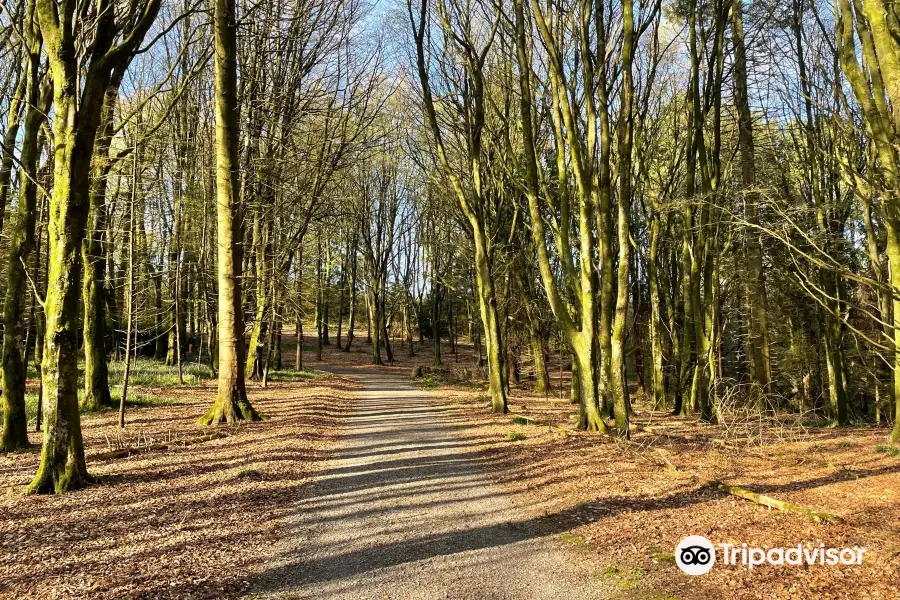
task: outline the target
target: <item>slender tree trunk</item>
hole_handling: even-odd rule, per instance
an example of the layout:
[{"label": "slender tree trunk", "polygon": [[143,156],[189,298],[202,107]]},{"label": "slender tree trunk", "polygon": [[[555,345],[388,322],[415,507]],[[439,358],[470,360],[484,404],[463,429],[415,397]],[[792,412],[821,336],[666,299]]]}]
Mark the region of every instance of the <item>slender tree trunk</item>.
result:
[{"label": "slender tree trunk", "polygon": [[154,290],[155,328],[154,359],[161,361],[165,359],[167,349],[166,344],[167,338],[164,321],[164,313],[162,287],[162,273],[151,266],[151,279],[153,280]]},{"label": "slender tree trunk", "polygon": [[336,334],[336,340],[335,344],[337,349],[343,350],[342,342],[344,307],[346,299],[346,289],[348,277],[349,255],[349,251],[350,242],[348,238],[347,248],[341,269],[341,276],[339,286],[338,309],[338,314]]},{"label": "slender tree trunk", "polygon": [[107,219],[107,182],[111,165],[109,156],[114,112],[123,72],[116,72],[104,98],[103,113],[94,159],[90,195],[90,226],[82,248],[85,273],[82,289],[84,312],[83,334],[84,340],[84,364],[85,394],[81,405],[88,410],[97,410],[113,406],[108,379],[106,336],[106,291],[105,287],[107,255],[105,233],[108,226]]},{"label": "slender tree trunk", "polygon": [[267,387],[269,376],[274,354],[273,347],[275,343],[275,310],[278,300],[277,296],[276,275],[274,267],[275,262],[273,257],[271,275],[269,283],[269,291],[271,306],[271,310],[269,311],[268,338],[266,344],[266,354],[261,375],[261,385],[264,389]]},{"label": "slender tree trunk", "polygon": [[296,252],[296,281],[295,281],[297,301],[297,307],[295,327],[296,346],[295,359],[295,370],[300,372],[303,368],[303,300],[302,275],[302,263],[303,257],[302,246],[301,244]]},{"label": "slender tree trunk", "polygon": [[622,0],[623,21],[622,64],[622,96],[618,127],[619,181],[618,208],[618,238],[619,244],[617,274],[617,293],[611,340],[611,379],[617,436],[629,438],[629,393],[625,365],[625,343],[628,307],[630,291],[631,250],[630,237],[630,205],[633,193],[632,171],[633,113],[634,93],[632,67],[635,41],[633,0]]},{"label": "slender tree trunk", "polygon": [[315,317],[317,333],[316,350],[316,360],[321,362],[323,350],[323,306],[324,302],[323,259],[322,252],[321,231],[317,235],[318,245],[316,275],[316,312]]},{"label": "slender tree trunk", "polygon": [[[15,146],[21,126],[23,107],[29,97],[29,89],[31,72],[29,52],[26,53],[26,68],[18,75],[18,79],[8,106],[7,117],[7,129],[2,141],[2,160],[0,160],[0,231],[2,231],[6,209],[9,198],[10,184],[14,161]],[[32,8],[25,18],[30,20],[34,12]],[[40,38],[37,39],[40,47]]]},{"label": "slender tree trunk", "polygon": [[36,291],[32,289],[37,305],[35,320],[35,331],[34,358],[39,379],[35,431],[41,432],[43,427],[43,400],[42,365],[45,331],[46,333],[46,323],[43,305],[38,302],[38,298],[46,298],[46,292],[45,279],[42,275],[41,254],[48,255],[46,244],[42,241],[43,233],[47,229],[46,222],[47,200],[43,198],[39,201],[41,206],[38,221],[39,227],[35,249],[34,276]]},{"label": "slender tree trunk", "polygon": [[[0,437],[0,451],[11,452],[23,449],[28,446],[25,388],[27,364],[23,352],[27,352],[27,344],[23,347],[23,318],[26,289],[26,265],[35,246],[35,230],[37,211],[37,174],[40,151],[39,132],[49,106],[49,93],[45,93],[42,102],[40,90],[40,50],[42,42],[34,15],[34,1],[29,3],[25,24],[27,49],[24,73],[21,78],[27,81],[23,96],[27,106],[20,157],[21,171],[17,217],[10,245],[3,317],[4,332],[2,346],[2,392],[3,422]],[[39,249],[34,262],[39,265]],[[4,148],[4,160],[10,148]],[[35,346],[40,346],[43,339],[38,339]],[[38,415],[42,411],[38,402]],[[42,333],[39,326],[36,333]],[[0,209],[5,207],[4,201]]]},{"label": "slender tree trunk", "polygon": [[436,367],[442,364],[441,357],[440,334],[440,299],[441,293],[439,284],[433,282],[432,287],[432,333],[433,355],[433,363]]},{"label": "slender tree trunk", "polygon": [[368,296],[369,313],[371,316],[371,325],[370,329],[372,348],[372,364],[377,365],[384,365],[383,361],[381,357],[382,337],[384,330],[381,318],[381,302],[374,288],[369,291]]},{"label": "slender tree trunk", "polygon": [[118,423],[120,428],[125,428],[125,412],[131,367],[131,360],[133,344],[133,329],[135,296],[134,291],[134,266],[135,202],[140,184],[138,166],[138,153],[136,149],[133,155],[132,182],[132,192],[129,210],[129,219],[128,274],[126,298],[127,321],[125,341],[125,359],[121,394],[119,406]]},{"label": "slender tree trunk", "polygon": [[453,301],[452,296],[448,299],[447,306],[448,334],[452,354],[457,355],[456,331],[453,308]]},{"label": "slender tree trunk", "polygon": [[413,337],[412,312],[414,311],[411,298],[406,298],[403,308],[403,313],[404,325],[406,337],[406,341],[408,345],[408,357],[413,357],[416,355],[415,350],[415,345]]},{"label": "slender tree trunk", "polygon": [[261,342],[265,337],[268,324],[266,314],[272,311],[268,304],[269,298],[266,285],[267,261],[265,249],[268,244],[269,229],[268,224],[260,224],[261,216],[257,215],[254,222],[253,245],[256,288],[255,296],[256,300],[255,314],[248,347],[246,378],[251,380],[262,376],[261,360],[259,349]]},{"label": "slender tree trunk", "polygon": [[654,215],[650,222],[650,245],[648,253],[648,281],[651,310],[649,328],[652,364],[651,369],[651,394],[655,410],[666,410],[666,385],[663,367],[664,348],[663,341],[663,328],[661,310],[661,299],[659,291],[658,275],[658,263],[659,241],[661,233],[661,224],[659,215]]},{"label": "slender tree trunk", "polygon": [[351,249],[352,256],[351,263],[350,288],[349,313],[348,319],[347,340],[343,350],[346,352],[350,352],[351,345],[355,338],[355,320],[357,300],[357,256],[356,235],[354,235],[354,242]]},{"label": "slender tree trunk", "polygon": [[184,323],[182,300],[183,293],[182,286],[182,261],[179,259],[176,264],[176,271],[175,282],[177,292],[175,296],[174,311],[175,322],[178,326],[174,327],[175,341],[175,359],[177,368],[178,380],[179,385],[183,385],[182,354]]},{"label": "slender tree trunk", "polygon": [[170,302],[170,311],[171,326],[168,333],[166,361],[166,366],[175,366],[177,358],[179,331],[181,327],[179,308],[182,290],[180,288],[181,253],[180,242],[181,218],[183,199],[183,185],[182,180],[183,176],[179,174],[176,178],[176,184],[173,212],[173,238],[169,253],[169,268],[171,269],[169,278]]}]

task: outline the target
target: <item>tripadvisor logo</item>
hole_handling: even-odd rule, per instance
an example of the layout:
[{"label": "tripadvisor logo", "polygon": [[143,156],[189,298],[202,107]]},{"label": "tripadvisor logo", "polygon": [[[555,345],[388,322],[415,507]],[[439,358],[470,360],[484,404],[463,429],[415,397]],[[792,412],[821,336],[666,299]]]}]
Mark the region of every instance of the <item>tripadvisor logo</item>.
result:
[{"label": "tripadvisor logo", "polygon": [[678,545],[675,550],[675,560],[678,567],[687,574],[692,576],[705,574],[711,570],[716,561],[715,549],[713,545],[707,538],[697,535],[692,535],[683,539]]},{"label": "tripadvisor logo", "polygon": [[766,549],[750,547],[746,544],[739,545],[723,543],[714,546],[707,538],[697,535],[692,535],[685,538],[675,547],[675,559],[677,566],[685,573],[692,576],[705,574],[713,568],[717,559],[716,547],[718,547],[723,565],[742,565],[749,569],[766,564],[773,565],[823,565],[827,566],[846,565],[861,565],[866,548],[826,548],[824,544],[813,547],[807,547],[802,544],[789,548],[776,548]]}]

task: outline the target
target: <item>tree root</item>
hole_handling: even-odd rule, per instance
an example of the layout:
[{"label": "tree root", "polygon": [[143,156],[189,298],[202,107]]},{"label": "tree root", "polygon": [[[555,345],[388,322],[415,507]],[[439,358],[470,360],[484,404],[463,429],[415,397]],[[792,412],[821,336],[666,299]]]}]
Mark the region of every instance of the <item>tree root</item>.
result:
[{"label": "tree root", "polygon": [[37,474],[25,490],[26,495],[58,494],[85,488],[89,485],[95,483],[96,479],[88,474],[84,468],[80,468],[71,460],[61,471],[43,465],[39,466]]},{"label": "tree root", "polygon": [[262,419],[256,410],[249,402],[243,401],[237,402],[231,400],[231,406],[222,403],[217,399],[210,409],[198,420],[198,424],[203,425],[210,425],[235,422],[240,421],[261,421]]}]

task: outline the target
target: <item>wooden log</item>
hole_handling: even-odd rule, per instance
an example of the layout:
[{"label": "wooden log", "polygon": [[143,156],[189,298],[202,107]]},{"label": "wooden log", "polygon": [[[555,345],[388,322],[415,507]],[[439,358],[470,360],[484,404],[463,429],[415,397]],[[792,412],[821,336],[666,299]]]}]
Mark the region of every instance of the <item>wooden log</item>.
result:
[{"label": "wooden log", "polygon": [[809,508],[775,499],[768,496],[735,486],[730,485],[717,481],[709,480],[708,485],[734,496],[744,499],[772,508],[782,511],[792,512],[803,515],[816,522],[823,523],[842,523],[843,519],[839,516],[828,513],[813,510]]}]

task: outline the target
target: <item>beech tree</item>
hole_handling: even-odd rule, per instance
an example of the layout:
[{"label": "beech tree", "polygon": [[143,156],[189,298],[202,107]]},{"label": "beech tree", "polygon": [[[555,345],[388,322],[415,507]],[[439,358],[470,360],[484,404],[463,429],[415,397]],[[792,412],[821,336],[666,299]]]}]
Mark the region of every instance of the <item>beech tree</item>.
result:
[{"label": "beech tree", "polygon": [[[501,20],[501,12],[481,2],[466,7],[452,2],[439,1],[435,8],[440,25],[441,42],[452,49],[452,53],[438,53],[443,60],[454,61],[447,67],[459,70],[460,80],[447,78],[446,85],[455,86],[451,93],[462,98],[460,103],[450,103],[445,107],[456,112],[450,118],[457,121],[453,127],[441,127],[430,76],[432,55],[431,22],[432,17],[429,0],[422,0],[417,8],[408,2],[408,15],[413,32],[417,70],[422,93],[422,103],[441,167],[455,194],[461,210],[465,216],[475,249],[475,270],[479,307],[488,359],[489,387],[494,412],[507,413],[508,376],[505,366],[505,356],[494,275],[494,258],[491,197],[481,171],[485,160],[483,142],[485,119],[485,64]],[[458,145],[466,152],[462,157],[450,157],[446,143],[448,132],[461,131],[464,142]]]},{"label": "beech tree", "polygon": [[216,0],[214,7],[215,67],[215,102],[217,253],[218,314],[217,318],[218,362],[218,388],[216,401],[200,422],[206,424],[261,419],[247,398],[244,375],[246,357],[245,353],[241,277],[242,268],[243,214],[240,202],[240,188],[238,152],[239,130],[237,95],[236,17],[234,0]]},{"label": "beech tree", "polygon": [[[23,34],[25,49],[22,80],[26,83],[22,99],[25,105],[24,125],[20,156],[20,176],[18,206],[9,253],[3,320],[4,329],[2,359],[3,363],[3,428],[0,437],[0,449],[9,452],[23,449],[28,445],[25,396],[26,361],[23,341],[24,333],[27,281],[26,269],[35,246],[38,188],[38,164],[40,152],[40,131],[48,111],[53,88],[51,79],[42,72],[40,61],[42,38],[35,13],[37,0],[32,0],[28,3],[23,21]],[[14,120],[15,115],[10,114],[10,121]]]},{"label": "beech tree", "polygon": [[[89,212],[90,174],[96,136],[102,120],[103,101],[114,72],[130,62],[159,11],[161,0],[136,1],[128,6],[125,14],[117,14],[116,7],[104,0],[92,6],[93,18],[76,17],[73,1],[65,0],[59,4],[51,0],[36,0],[36,10],[54,84],[53,111],[53,133],[55,146],[53,188],[50,200],[48,274],[44,311],[46,322],[42,368],[42,385],[44,421],[44,438],[38,471],[28,490],[33,493],[62,492],[83,486],[91,480],[86,468],[78,408],[77,327],[79,289],[83,268],[80,252]],[[92,40],[88,56],[80,61],[75,46],[83,35]]]}]

